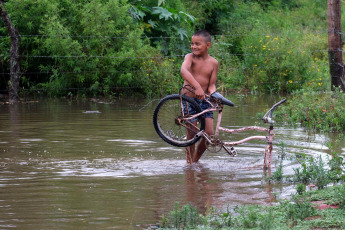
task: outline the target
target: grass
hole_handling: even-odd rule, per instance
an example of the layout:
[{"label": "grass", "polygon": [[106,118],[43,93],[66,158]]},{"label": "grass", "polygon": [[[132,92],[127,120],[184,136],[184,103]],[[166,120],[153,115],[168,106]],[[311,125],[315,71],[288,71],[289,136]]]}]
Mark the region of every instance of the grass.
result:
[{"label": "grass", "polygon": [[[328,188],[305,192],[301,195],[297,194],[292,196],[290,200],[281,200],[278,205],[272,206],[262,206],[254,205],[237,207],[232,210],[228,210],[224,212],[212,208],[203,215],[197,212],[197,208],[190,204],[180,207],[176,204],[174,210],[167,215],[163,217],[161,222],[156,229],[230,229],[304,229],[342,229],[345,224],[345,185],[337,185]],[[336,205],[331,208],[319,209],[320,207],[331,204]]]},{"label": "grass", "polygon": [[293,126],[301,126],[306,128],[309,130],[314,130],[328,132],[340,132],[345,131],[345,94],[339,90],[336,90],[332,92],[318,92],[305,89],[306,90],[295,91],[292,98],[287,101],[284,105],[280,107],[277,113],[277,119]]},{"label": "grass", "polygon": [[[345,186],[344,169],[345,163],[342,157],[335,152],[330,146],[332,158],[325,163],[321,157],[315,158],[308,157],[304,155],[299,161],[301,167],[294,169],[295,173],[293,178],[284,178],[282,171],[283,166],[282,161],[286,157],[285,148],[285,144],[281,142],[280,146],[281,152],[279,166],[276,172],[268,181],[268,183],[282,183],[283,178],[291,182],[296,183],[296,194],[291,194],[291,199],[280,200],[277,205],[271,206],[246,205],[227,210],[226,212],[217,210],[213,207],[209,208],[204,215],[198,212],[196,207],[191,204],[181,206],[176,202],[174,209],[168,215],[163,216],[159,225],[154,229],[221,229],[225,230],[230,229],[304,229],[344,229],[345,223]],[[315,184],[317,189],[306,191],[306,185],[311,183]]]}]

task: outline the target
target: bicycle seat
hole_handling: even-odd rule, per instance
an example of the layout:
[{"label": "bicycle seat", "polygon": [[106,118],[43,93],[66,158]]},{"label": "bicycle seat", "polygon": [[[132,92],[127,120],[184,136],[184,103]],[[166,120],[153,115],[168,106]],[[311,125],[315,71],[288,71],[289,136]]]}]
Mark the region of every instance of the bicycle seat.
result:
[{"label": "bicycle seat", "polygon": [[222,104],[230,106],[234,106],[234,103],[227,99],[218,92],[217,91],[211,94],[211,99],[215,99],[220,101]]}]

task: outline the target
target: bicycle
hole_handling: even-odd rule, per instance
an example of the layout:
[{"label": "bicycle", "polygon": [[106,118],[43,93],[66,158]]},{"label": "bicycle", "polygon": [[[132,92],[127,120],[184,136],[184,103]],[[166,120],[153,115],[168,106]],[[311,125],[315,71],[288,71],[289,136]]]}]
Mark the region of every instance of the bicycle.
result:
[{"label": "bicycle", "polygon": [[[272,144],[274,135],[274,121],[272,117],[274,109],[283,103],[288,99],[283,99],[272,106],[265,114],[262,119],[264,123],[269,124],[269,128],[265,128],[256,126],[247,126],[236,129],[228,129],[221,126],[222,113],[224,105],[229,106],[234,106],[234,103],[227,99],[218,92],[206,96],[206,101],[212,106],[209,109],[202,111],[199,105],[195,102],[194,98],[189,97],[185,95],[187,93],[181,93],[183,89],[193,93],[193,88],[188,85],[181,87],[179,94],[175,94],[169,95],[160,100],[155,109],[153,115],[153,121],[154,127],[159,136],[166,142],[174,146],[181,147],[187,147],[197,142],[201,137],[205,138],[208,144],[207,149],[211,152],[219,152],[222,148],[231,156],[237,156],[237,151],[232,147],[253,140],[264,140],[268,143],[265,149],[264,162],[264,168],[266,169],[271,167],[272,152],[273,148]],[[250,136],[241,140],[232,142],[223,142],[219,137],[220,131],[232,134],[233,133],[239,133],[250,130],[253,130],[267,133],[267,136]],[[218,117],[215,129],[214,135],[209,136],[204,130],[205,128],[205,119],[203,114],[209,111],[218,111]],[[187,131],[193,134],[191,138],[187,138]]]}]

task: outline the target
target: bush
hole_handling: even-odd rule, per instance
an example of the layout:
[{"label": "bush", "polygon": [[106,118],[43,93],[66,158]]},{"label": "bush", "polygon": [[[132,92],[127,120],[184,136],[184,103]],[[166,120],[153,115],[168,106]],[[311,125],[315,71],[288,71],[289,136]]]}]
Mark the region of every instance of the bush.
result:
[{"label": "bush", "polygon": [[[304,88],[313,88],[319,90],[330,89],[328,63],[327,48],[327,34],[318,32],[321,28],[313,22],[312,17],[321,16],[323,11],[320,11],[321,4],[317,3],[309,3],[316,6],[315,11],[310,11],[310,7],[302,4],[297,8],[290,11],[283,7],[289,3],[286,1],[272,1],[271,7],[265,7],[259,2],[253,1],[247,2],[237,1],[236,6],[233,13],[229,14],[228,18],[222,20],[224,34],[228,33],[233,36],[225,36],[217,38],[216,50],[213,54],[221,59],[221,64],[226,66],[220,68],[219,74],[220,84],[226,88],[245,88],[252,91],[269,92],[286,92],[290,93],[296,90]],[[292,5],[297,6],[294,2]]]},{"label": "bush", "polygon": [[166,217],[164,215],[161,222],[161,226],[164,228],[185,229],[196,227],[199,222],[200,224],[200,219],[199,215],[197,211],[197,208],[190,204],[189,205],[185,205],[181,207],[180,208],[179,203],[175,203],[175,205],[174,210],[169,213]]},{"label": "bush", "polygon": [[[164,58],[159,50],[151,46],[150,41],[143,37],[143,31],[140,24],[134,22],[129,12],[131,5],[125,1],[112,0],[108,1],[101,0],[83,1],[38,0],[34,2],[27,0],[6,2],[6,7],[14,23],[22,35],[32,35],[23,38],[21,44],[21,59],[22,71],[36,73],[29,75],[23,75],[22,88],[29,89],[43,90],[49,94],[57,96],[72,95],[71,89],[76,89],[80,95],[110,95],[125,87],[139,93],[149,96],[177,90],[175,78],[176,74],[175,66],[168,59]],[[10,40],[6,39],[0,42],[0,47],[4,47]],[[0,34],[5,34],[4,30],[0,28]],[[8,64],[8,58],[5,58],[6,64]],[[148,66],[148,62],[153,64]]]},{"label": "bush", "polygon": [[[148,96],[166,94],[177,91],[182,82],[179,72],[181,60],[177,60],[178,56],[189,52],[190,35],[197,29],[209,29],[214,36],[210,54],[218,59],[220,63],[218,75],[218,90],[223,91],[235,88],[267,93],[280,92],[289,93],[302,89],[325,90],[330,88],[329,70],[327,51],[327,15],[327,2],[323,0],[223,0],[219,1],[207,0],[149,1],[131,0],[127,1],[109,0],[92,0],[87,2],[80,0],[38,0],[34,2],[29,0],[15,0],[4,3],[20,35],[33,35],[22,38],[20,50],[21,54],[22,88],[43,89],[54,95],[64,96],[71,87],[86,95],[111,95],[118,92],[136,92]],[[9,72],[9,51],[10,42],[8,36],[0,40],[0,56],[2,60],[0,68],[4,74]],[[0,19],[0,36],[6,36],[7,32]]]},{"label": "bush", "polygon": [[345,108],[344,104],[345,98],[345,94],[338,90],[331,92],[317,92],[309,90],[302,90],[294,92],[292,98],[287,101],[279,110],[277,114],[280,121],[284,121],[291,125],[300,125],[312,130],[333,131],[345,131]]},{"label": "bush", "polygon": [[315,159],[311,157],[307,158],[306,159],[305,154],[301,163],[302,167],[303,168],[298,168],[294,169],[295,173],[294,178],[296,182],[301,182],[305,184],[309,183],[313,183],[319,188],[317,189],[322,189],[326,187],[331,181],[328,172],[325,168],[324,162],[320,156],[316,159]]}]

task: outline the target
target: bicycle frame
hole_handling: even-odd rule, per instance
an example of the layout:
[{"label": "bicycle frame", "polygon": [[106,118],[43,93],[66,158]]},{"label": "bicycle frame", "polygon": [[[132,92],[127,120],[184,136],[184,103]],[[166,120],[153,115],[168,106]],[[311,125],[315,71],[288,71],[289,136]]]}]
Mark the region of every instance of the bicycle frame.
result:
[{"label": "bicycle frame", "polygon": [[[267,147],[265,148],[264,163],[264,168],[271,168],[272,152],[273,148],[272,145],[274,133],[274,122],[271,117],[275,108],[287,100],[284,99],[272,106],[270,110],[267,111],[263,118],[263,123],[269,123],[269,128],[265,128],[256,126],[246,126],[241,128],[235,129],[228,129],[221,126],[222,114],[224,105],[218,102],[213,103],[208,99],[205,100],[212,105],[212,107],[199,113],[183,119],[187,121],[195,118],[207,112],[212,111],[218,111],[218,116],[217,123],[215,129],[214,136],[218,137],[220,131],[232,134],[235,133],[240,133],[245,131],[252,130],[261,132],[265,132],[268,134],[265,136],[250,136],[241,140],[232,142],[226,142],[218,141],[222,146],[230,155],[235,156],[237,152],[233,148],[233,146],[242,144],[249,141],[256,140],[263,140],[267,142]],[[195,135],[202,136],[206,139],[209,144],[213,144],[212,139],[206,132],[202,130]],[[231,148],[230,150],[225,146],[230,146]],[[181,99],[181,109],[183,108],[182,103]],[[184,113],[183,109],[182,110],[183,117],[184,117]],[[188,122],[192,125],[194,123]]]}]

